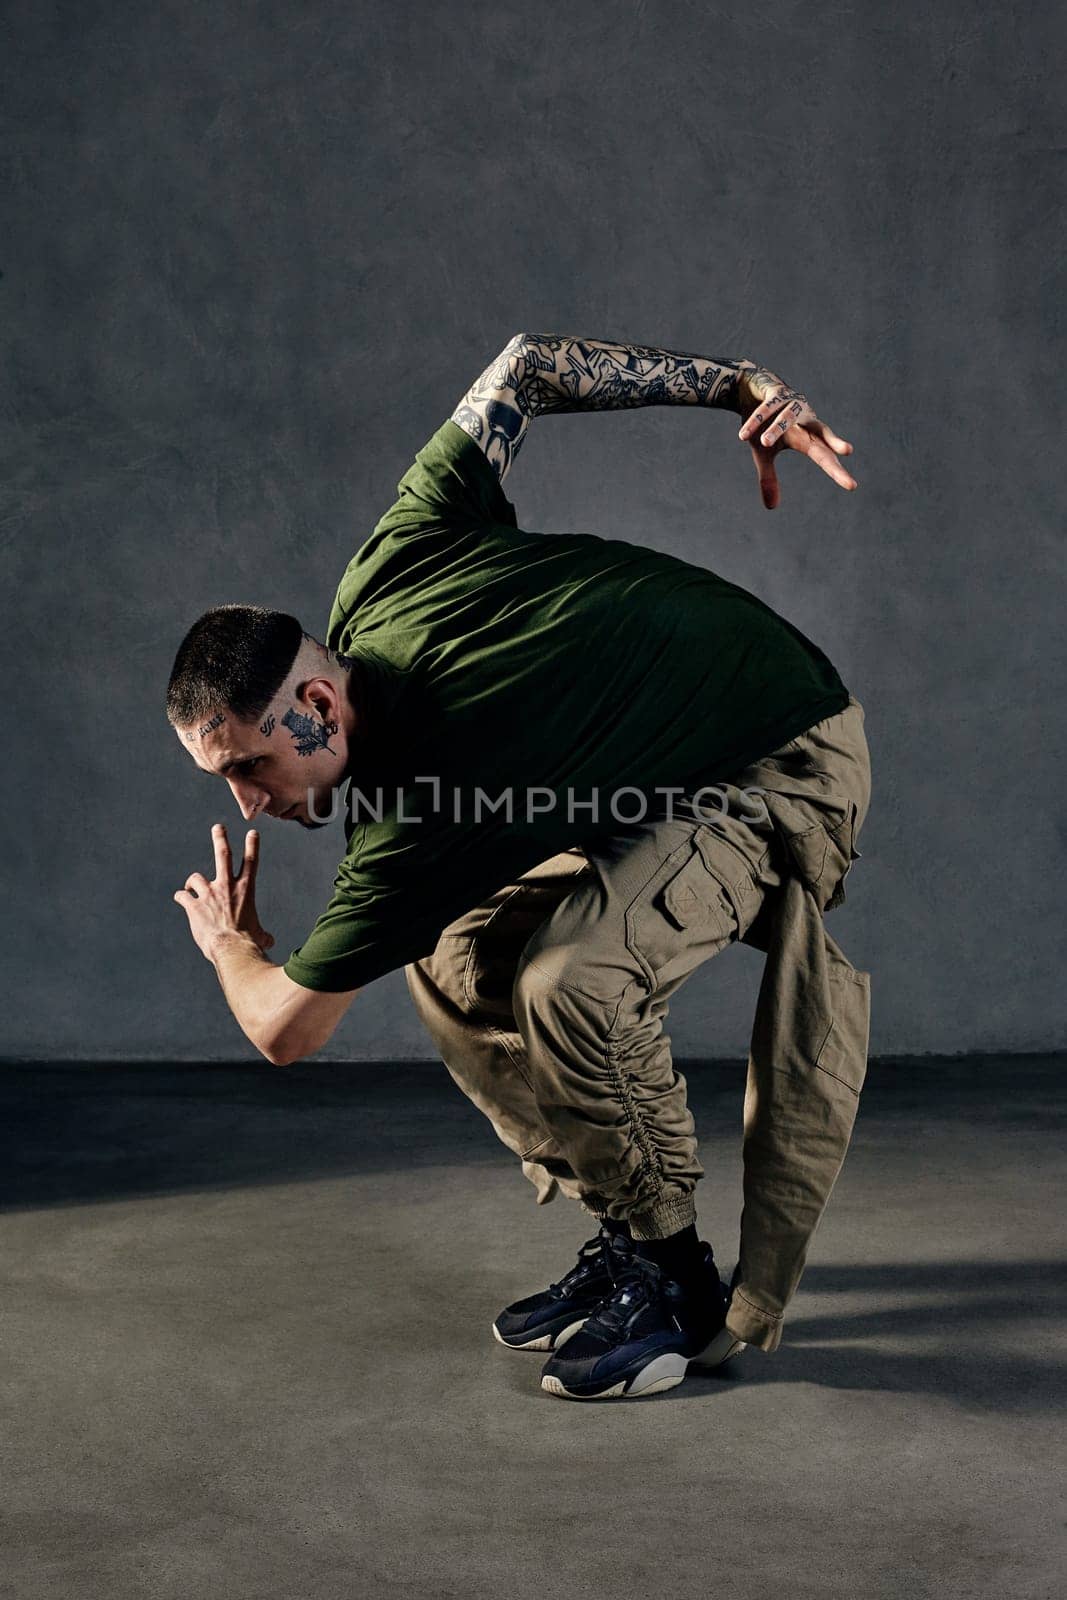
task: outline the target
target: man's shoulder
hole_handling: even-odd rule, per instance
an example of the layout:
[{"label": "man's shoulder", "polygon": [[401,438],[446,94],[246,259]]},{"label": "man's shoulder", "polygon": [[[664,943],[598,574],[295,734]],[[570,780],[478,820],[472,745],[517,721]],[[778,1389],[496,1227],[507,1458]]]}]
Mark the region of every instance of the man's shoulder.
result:
[{"label": "man's shoulder", "polygon": [[419,521],[430,511],[435,522],[460,521],[465,524],[494,523],[517,526],[515,512],[493,468],[475,440],[451,417],[444,421],[416,453],[414,459],[397,483],[397,497],[381,521]]}]

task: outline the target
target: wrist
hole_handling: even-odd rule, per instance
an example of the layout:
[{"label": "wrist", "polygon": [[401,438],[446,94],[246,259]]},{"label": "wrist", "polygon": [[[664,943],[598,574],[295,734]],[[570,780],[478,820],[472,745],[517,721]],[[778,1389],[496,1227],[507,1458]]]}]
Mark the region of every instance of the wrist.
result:
[{"label": "wrist", "polygon": [[743,379],[746,372],[754,370],[755,364],[742,358],[717,356],[682,358],[688,361],[695,380],[692,391],[687,395],[683,393],[678,396],[682,402],[688,400],[709,409],[730,411],[740,415],[744,401]]},{"label": "wrist", "polygon": [[219,962],[228,952],[237,950],[244,946],[259,956],[263,954],[250,934],[239,929],[219,929],[212,935],[205,951],[208,960],[217,967]]},{"label": "wrist", "polygon": [[743,418],[749,414],[753,408],[750,390],[746,380],[748,374],[757,370],[757,364],[746,359],[739,359],[731,362],[732,370],[729,382],[723,386],[716,396],[710,403],[719,408],[730,411]]}]

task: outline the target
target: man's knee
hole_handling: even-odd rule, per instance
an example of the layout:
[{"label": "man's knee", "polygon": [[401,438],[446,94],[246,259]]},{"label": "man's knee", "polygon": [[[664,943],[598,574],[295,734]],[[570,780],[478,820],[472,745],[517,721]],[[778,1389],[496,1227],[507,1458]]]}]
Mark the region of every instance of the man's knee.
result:
[{"label": "man's knee", "polygon": [[547,1072],[549,1081],[582,1082],[591,1070],[598,1074],[603,1070],[605,1047],[616,1025],[620,1010],[620,996],[612,991],[605,995],[596,994],[593,987],[603,976],[583,958],[585,953],[573,947],[554,945],[523,956],[515,975],[512,992],[512,1006],[515,1022],[525,1044],[531,1077],[540,1081]]},{"label": "man's knee", "polygon": [[576,1010],[600,1012],[614,1001],[617,989],[616,974],[612,974],[606,985],[602,965],[591,957],[591,952],[572,942],[546,944],[542,941],[530,941],[518,964],[512,987],[512,1007],[514,1016],[521,1026],[524,1018],[549,1020],[573,1018]]},{"label": "man's knee", "polygon": [[531,1012],[569,1012],[576,1004],[587,1009],[613,1009],[637,973],[632,953],[628,948],[624,911],[616,898],[605,895],[599,884],[589,881],[577,889],[527,940],[519,956],[514,976],[512,999],[515,1018]]}]

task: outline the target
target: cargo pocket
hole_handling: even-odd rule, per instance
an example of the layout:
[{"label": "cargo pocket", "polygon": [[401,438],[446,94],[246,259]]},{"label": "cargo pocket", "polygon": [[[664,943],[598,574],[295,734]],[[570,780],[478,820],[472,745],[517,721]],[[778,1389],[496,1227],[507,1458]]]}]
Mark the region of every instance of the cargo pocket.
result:
[{"label": "cargo pocket", "polygon": [[856,818],[859,812],[856,801],[849,801],[846,816],[837,826],[827,830],[828,845],[819,892],[826,897],[824,910],[832,910],[845,901],[845,881],[853,863],[861,854],[855,847]]},{"label": "cargo pocket", "polygon": [[[709,873],[718,883],[733,913],[736,935],[739,939],[746,933],[760,907],[762,896],[755,880],[756,869],[740,850],[709,827],[701,827],[695,837],[695,844]],[[766,852],[762,852],[761,859],[766,859]]]},{"label": "cargo pocket", "polygon": [[665,980],[663,975],[694,940],[710,945],[729,941],[733,913],[717,881],[711,877],[693,843],[688,843],[681,863],[672,859],[649,881],[625,911],[626,944],[651,988]]},{"label": "cargo pocket", "polygon": [[828,975],[832,1020],[815,1064],[858,1096],[865,1081],[869,1043],[870,1013],[870,974],[850,968],[832,969]]},{"label": "cargo pocket", "polygon": [[666,884],[662,891],[662,905],[664,913],[676,929],[685,930],[702,921],[716,920],[724,933],[729,931],[732,908],[720,882],[710,874],[702,857],[694,847],[693,854]]},{"label": "cargo pocket", "polygon": [[634,900],[626,912],[626,942],[652,984],[661,984],[683,975],[734,938],[739,938],[754,918],[759,897],[751,877],[743,868],[726,869],[719,863],[709,864],[699,830],[680,865],[672,861],[662,875],[657,875]]},{"label": "cargo pocket", "polygon": [[842,799],[835,809],[839,819],[835,822],[820,822],[787,837],[788,847],[799,875],[811,890],[821,910],[831,910],[844,901],[844,880],[852,864],[861,854],[854,847],[855,820],[858,813],[856,801]]}]

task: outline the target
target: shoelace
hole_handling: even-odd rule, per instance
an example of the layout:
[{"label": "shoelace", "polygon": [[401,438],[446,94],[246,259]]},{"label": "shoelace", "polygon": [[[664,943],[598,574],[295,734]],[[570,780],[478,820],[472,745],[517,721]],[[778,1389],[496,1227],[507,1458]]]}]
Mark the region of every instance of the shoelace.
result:
[{"label": "shoelace", "polygon": [[[654,1303],[661,1297],[663,1286],[663,1274],[659,1265],[652,1260],[633,1253],[629,1253],[613,1294],[606,1298],[584,1325],[583,1333],[606,1336],[610,1339],[620,1333],[637,1310]],[[671,1320],[678,1326],[676,1318],[672,1315]]]},{"label": "shoelace", "polygon": [[577,1264],[557,1282],[549,1285],[549,1292],[562,1296],[568,1292],[575,1279],[583,1275],[587,1269],[600,1259],[614,1282],[617,1278],[617,1271],[612,1266],[611,1258],[613,1254],[623,1255],[631,1242],[624,1236],[618,1236],[602,1228],[595,1237],[582,1244],[579,1249]]}]

